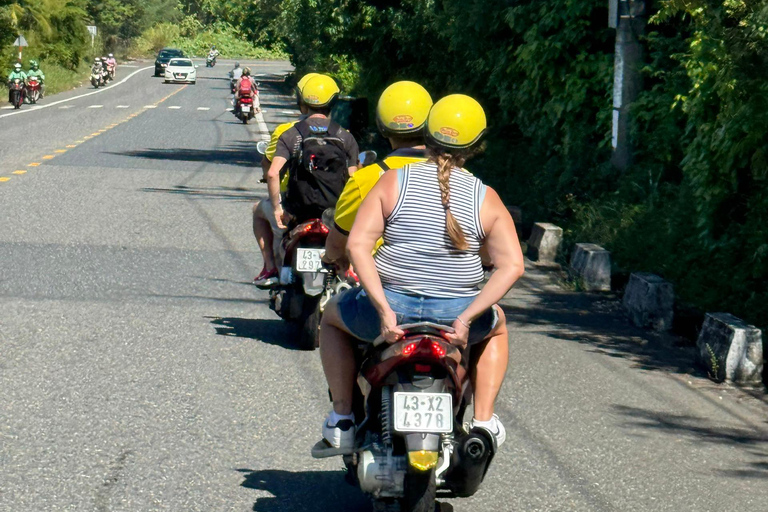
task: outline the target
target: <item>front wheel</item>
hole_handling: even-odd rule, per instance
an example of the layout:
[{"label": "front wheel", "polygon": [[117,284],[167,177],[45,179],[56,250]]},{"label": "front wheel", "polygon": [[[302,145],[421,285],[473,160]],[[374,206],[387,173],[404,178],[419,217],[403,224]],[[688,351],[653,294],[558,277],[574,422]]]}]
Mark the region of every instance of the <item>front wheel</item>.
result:
[{"label": "front wheel", "polygon": [[404,496],[401,500],[401,512],[434,512],[435,508],[436,494],[436,485],[435,470],[432,469],[426,472],[418,472],[410,470],[405,477],[404,488]]}]

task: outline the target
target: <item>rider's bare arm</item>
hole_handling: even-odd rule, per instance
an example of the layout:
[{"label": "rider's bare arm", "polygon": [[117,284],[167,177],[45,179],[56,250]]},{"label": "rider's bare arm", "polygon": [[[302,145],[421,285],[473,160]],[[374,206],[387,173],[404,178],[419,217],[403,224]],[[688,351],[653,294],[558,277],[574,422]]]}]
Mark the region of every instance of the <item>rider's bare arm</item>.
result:
[{"label": "rider's bare arm", "polygon": [[481,221],[486,234],[484,245],[488,256],[494,265],[495,271],[483,288],[480,293],[470,305],[459,317],[468,323],[475,319],[486,310],[501,300],[511,287],[524,274],[524,259],[516,231],[514,221],[495,190],[487,186],[485,199],[481,208]]},{"label": "rider's bare arm", "polygon": [[379,180],[363,201],[360,207],[347,242],[347,251],[360,281],[370,298],[372,303],[382,317],[392,310],[387,303],[382,284],[376,268],[372,253],[377,242],[383,235],[385,224],[385,219],[392,211],[398,195],[398,184],[397,171],[388,171]]},{"label": "rider's bare arm", "polygon": [[287,162],[286,158],[278,156],[274,156],[268,171],[267,172],[267,185],[270,199],[276,211],[281,208],[280,205],[280,171]]}]

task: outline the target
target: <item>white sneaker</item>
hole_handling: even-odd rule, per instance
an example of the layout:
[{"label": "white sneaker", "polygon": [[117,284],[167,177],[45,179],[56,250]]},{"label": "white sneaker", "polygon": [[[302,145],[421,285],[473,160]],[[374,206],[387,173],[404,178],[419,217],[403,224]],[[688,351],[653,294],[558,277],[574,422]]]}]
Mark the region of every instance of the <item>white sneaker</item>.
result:
[{"label": "white sneaker", "polygon": [[496,448],[500,447],[505,442],[506,436],[506,431],[498,416],[495,413],[490,420],[481,422],[473,418],[469,425],[470,430],[473,428],[482,428],[491,434],[496,441]]},{"label": "white sneaker", "polygon": [[322,433],[324,439],[331,447],[341,449],[353,449],[355,444],[355,425],[353,420],[344,419],[339,421],[333,426],[329,425],[329,418],[323,422]]}]

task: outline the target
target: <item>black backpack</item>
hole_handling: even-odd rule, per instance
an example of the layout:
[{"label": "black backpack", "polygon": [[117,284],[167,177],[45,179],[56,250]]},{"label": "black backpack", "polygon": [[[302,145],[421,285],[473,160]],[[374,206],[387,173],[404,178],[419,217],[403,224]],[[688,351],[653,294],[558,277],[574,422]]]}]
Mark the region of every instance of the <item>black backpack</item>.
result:
[{"label": "black backpack", "polygon": [[347,152],[340,137],[341,127],[332,121],[327,128],[309,125],[305,120],[295,125],[301,137],[298,150],[291,159],[289,180],[285,203],[286,210],[300,222],[320,217],[325,209],[334,207],[349,177]]}]

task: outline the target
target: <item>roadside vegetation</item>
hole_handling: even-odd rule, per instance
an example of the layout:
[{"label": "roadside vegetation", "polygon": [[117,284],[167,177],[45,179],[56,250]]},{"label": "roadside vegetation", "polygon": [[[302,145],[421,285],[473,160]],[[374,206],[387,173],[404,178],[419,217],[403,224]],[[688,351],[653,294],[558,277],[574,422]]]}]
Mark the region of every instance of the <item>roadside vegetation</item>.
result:
[{"label": "roadside vegetation", "polygon": [[215,42],[224,57],[290,57],[299,74],[309,71],[331,72],[343,85],[346,93],[376,98],[388,83],[402,78],[422,82],[436,97],[456,91],[475,95],[488,110],[490,127],[485,155],[470,167],[501,192],[507,203],[522,206],[526,222],[551,221],[564,226],[568,240],[598,242],[612,251],[617,273],[650,270],[672,281],[681,301],[706,311],[726,310],[762,327],[768,326],[768,43],[768,0],[648,0],[650,20],[644,35],[644,90],[634,107],[632,138],[636,150],[633,167],[622,174],[610,166],[614,31],[608,28],[606,0],[363,0],[352,2],[344,0],[105,0],[0,0],[0,46],[4,63],[12,63],[14,50],[8,47],[19,30],[31,41],[30,54],[72,71],[93,55],[84,25],[96,24],[100,31],[95,52],[145,56],[168,44],[200,56]]}]

